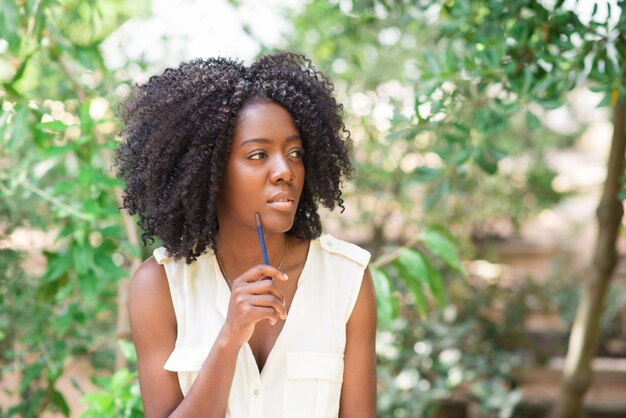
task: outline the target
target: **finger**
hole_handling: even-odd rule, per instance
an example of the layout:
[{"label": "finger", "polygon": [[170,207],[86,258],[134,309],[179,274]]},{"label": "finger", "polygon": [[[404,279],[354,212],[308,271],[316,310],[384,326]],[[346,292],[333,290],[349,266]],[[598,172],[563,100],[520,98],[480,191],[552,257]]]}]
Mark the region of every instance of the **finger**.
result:
[{"label": "finger", "polygon": [[251,320],[255,323],[263,320],[267,320],[273,325],[275,325],[277,321],[281,318],[275,309],[270,307],[254,307],[250,312]]},{"label": "finger", "polygon": [[271,281],[267,281],[259,280],[259,281],[246,284],[237,288],[237,289],[243,293],[255,295],[266,294],[270,294],[282,301],[284,301],[284,295],[280,289]]},{"label": "finger", "polygon": [[[277,306],[280,306],[277,309],[284,313],[286,312],[283,293],[270,282],[268,284],[265,282],[256,282],[252,283],[241,285],[233,289],[231,299],[234,304],[241,307],[255,305],[255,301],[275,301]],[[266,304],[260,304],[260,306],[269,306]]]},{"label": "finger", "polygon": [[272,266],[263,264],[258,264],[248,270],[236,279],[234,281],[241,281],[250,283],[261,280],[265,277],[269,277],[273,279],[281,280],[285,281],[289,278],[285,273]]},{"label": "finger", "polygon": [[234,291],[232,300],[234,304],[244,311],[244,312],[254,307],[269,307],[275,310],[280,318],[285,319],[286,317],[286,309],[284,301],[281,294],[281,298],[279,298],[270,293],[256,294],[247,293],[241,288]]},{"label": "finger", "polygon": [[268,307],[273,308],[278,315],[279,318],[284,319],[286,318],[286,309],[284,303],[273,296],[265,294],[267,295],[255,295],[250,297],[249,302],[252,306],[265,308]]}]

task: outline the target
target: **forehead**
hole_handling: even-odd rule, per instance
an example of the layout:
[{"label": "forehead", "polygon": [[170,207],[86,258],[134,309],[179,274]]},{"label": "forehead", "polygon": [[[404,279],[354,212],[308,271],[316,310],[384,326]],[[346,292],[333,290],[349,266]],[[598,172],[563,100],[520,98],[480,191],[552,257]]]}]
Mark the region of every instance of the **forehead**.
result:
[{"label": "forehead", "polygon": [[263,102],[261,103],[255,103],[245,106],[238,115],[235,131],[235,142],[240,141],[254,137],[273,139],[275,138],[280,139],[299,134],[298,130],[290,113],[283,107],[277,104],[269,102]]}]

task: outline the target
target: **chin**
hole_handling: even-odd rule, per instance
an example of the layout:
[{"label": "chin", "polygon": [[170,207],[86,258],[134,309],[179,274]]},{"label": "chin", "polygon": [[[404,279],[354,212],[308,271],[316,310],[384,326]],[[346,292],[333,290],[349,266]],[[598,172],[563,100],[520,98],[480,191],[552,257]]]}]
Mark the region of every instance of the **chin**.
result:
[{"label": "chin", "polygon": [[285,213],[273,211],[273,213],[261,213],[264,231],[271,233],[285,233],[289,231],[292,227],[294,223],[295,217],[295,213]]}]

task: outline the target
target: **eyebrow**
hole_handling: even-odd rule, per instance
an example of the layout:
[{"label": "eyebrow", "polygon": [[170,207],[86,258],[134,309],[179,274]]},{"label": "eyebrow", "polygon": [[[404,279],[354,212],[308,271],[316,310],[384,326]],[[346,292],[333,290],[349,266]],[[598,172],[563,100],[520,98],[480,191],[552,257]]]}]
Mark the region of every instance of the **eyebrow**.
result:
[{"label": "eyebrow", "polygon": [[[253,138],[245,140],[238,146],[241,147],[249,143],[255,143],[268,144],[274,142],[273,140],[265,138]],[[286,138],[287,141],[290,142],[301,140],[302,140],[300,136],[298,135],[292,135]]]}]

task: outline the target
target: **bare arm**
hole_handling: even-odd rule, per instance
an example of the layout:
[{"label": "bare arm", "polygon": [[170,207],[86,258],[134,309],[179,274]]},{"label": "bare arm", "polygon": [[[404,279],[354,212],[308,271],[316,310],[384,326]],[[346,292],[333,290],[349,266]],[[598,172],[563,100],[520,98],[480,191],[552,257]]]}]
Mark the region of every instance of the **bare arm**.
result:
[{"label": "bare arm", "polygon": [[376,359],[375,346],[377,313],[374,288],[370,272],[366,269],[354,309],[347,324],[347,336],[344,360],[344,378],[342,387],[339,418],[374,418],[376,414]]},{"label": "bare arm", "polygon": [[257,321],[267,319],[275,323],[278,317],[284,318],[285,312],[282,294],[270,280],[258,280],[266,275],[285,281],[287,276],[270,266],[255,266],[234,281],[227,318],[195,381],[186,397],[181,393],[176,373],[165,370],[163,366],[174,348],[176,337],[176,321],[165,270],[151,257],[136,272],[131,283],[130,306],[131,328],[138,359],[139,382],[146,418],[177,417],[224,417],[239,350],[251,336]]}]

